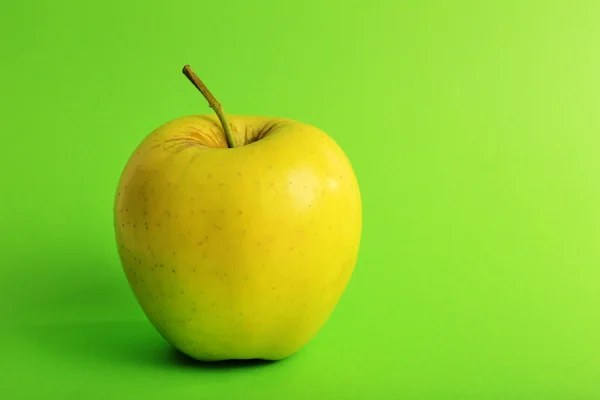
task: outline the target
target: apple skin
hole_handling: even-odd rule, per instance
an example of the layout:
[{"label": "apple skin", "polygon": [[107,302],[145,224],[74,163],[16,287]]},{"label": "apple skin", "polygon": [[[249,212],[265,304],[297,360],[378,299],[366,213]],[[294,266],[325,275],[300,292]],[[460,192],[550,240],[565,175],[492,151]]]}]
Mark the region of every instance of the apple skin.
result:
[{"label": "apple skin", "polygon": [[129,159],[121,176],[114,204],[114,220],[117,248],[129,285],[148,319],[166,341],[188,356],[203,361],[246,359],[280,360],[296,353],[312,339],[327,321],[348,284],[358,256],[362,225],[362,207],[358,183],[349,160],[333,139],[319,129],[293,120],[263,117],[229,116],[236,143],[236,148],[228,148],[218,118],[211,115],[195,115],[172,120],[146,136]]}]

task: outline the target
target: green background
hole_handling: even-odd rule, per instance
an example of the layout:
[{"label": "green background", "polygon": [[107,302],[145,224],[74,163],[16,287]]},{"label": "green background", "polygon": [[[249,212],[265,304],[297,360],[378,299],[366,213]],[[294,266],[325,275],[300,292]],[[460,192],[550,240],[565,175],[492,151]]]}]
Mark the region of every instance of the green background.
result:
[{"label": "green background", "polygon": [[[259,1],[5,1],[0,7],[0,100],[2,152],[0,300],[0,398],[99,399],[117,398],[208,399],[413,399],[592,400],[600,397],[600,3],[592,1],[333,1],[329,0]],[[211,112],[202,98],[180,72],[186,62],[192,65],[230,113],[289,117],[318,126],[334,137],[350,157],[361,185],[364,207],[364,230],[359,260],[351,283],[327,325],[303,351],[281,363],[261,365],[200,365],[175,356],[146,320],[127,285],[118,260],[112,228],[112,203],[118,177],[134,147],[156,126],[182,115]]]}]

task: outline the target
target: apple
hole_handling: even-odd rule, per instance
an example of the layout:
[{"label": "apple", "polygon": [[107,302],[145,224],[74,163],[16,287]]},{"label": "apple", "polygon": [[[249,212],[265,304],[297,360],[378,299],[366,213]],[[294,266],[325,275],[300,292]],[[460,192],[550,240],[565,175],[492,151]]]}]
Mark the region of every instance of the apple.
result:
[{"label": "apple", "polygon": [[240,359],[280,360],[297,352],[313,338],[328,320],[349,282],[358,256],[362,225],[361,197],[355,173],[346,155],[333,139],[317,128],[291,119],[233,115],[225,115],[221,106],[195,73],[187,65],[183,72],[202,93],[217,114],[185,116],[166,123],[148,134],[131,155],[121,175],[114,203],[114,225],[117,249],[126,278],[144,314],[166,341],[191,358],[204,361]]}]

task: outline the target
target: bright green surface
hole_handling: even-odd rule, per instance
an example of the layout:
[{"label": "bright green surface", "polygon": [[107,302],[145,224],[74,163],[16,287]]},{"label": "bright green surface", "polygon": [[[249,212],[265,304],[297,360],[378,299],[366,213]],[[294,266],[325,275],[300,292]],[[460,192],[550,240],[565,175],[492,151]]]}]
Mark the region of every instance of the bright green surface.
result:
[{"label": "bright green surface", "polygon": [[[33,1],[0,5],[2,176],[0,302],[0,386],[2,399],[99,399],[120,398],[171,399],[258,398],[575,400],[600,398],[600,44],[599,3],[590,1],[434,2],[379,0],[360,3],[336,1],[119,1]],[[192,64],[229,112],[291,117],[318,126],[334,136],[352,160],[362,189],[364,205],[364,240],[353,280],[329,323],[302,353],[282,363],[258,366],[207,367],[175,359],[139,310],[119,266],[112,231],[112,202],[117,180],[126,159],[145,134],[163,122],[182,115],[211,111],[179,70],[186,63]]]}]

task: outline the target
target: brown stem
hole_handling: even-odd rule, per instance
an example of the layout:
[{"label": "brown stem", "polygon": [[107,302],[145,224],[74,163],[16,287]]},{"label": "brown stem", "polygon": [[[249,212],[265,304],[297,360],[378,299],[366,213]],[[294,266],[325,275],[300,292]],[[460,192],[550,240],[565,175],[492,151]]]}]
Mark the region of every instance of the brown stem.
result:
[{"label": "brown stem", "polygon": [[216,112],[224,131],[227,144],[229,148],[234,148],[235,144],[234,137],[229,123],[221,105],[218,101],[205,85],[195,73],[189,65],[185,65],[182,72],[190,81],[202,94],[208,102],[210,107]]}]

